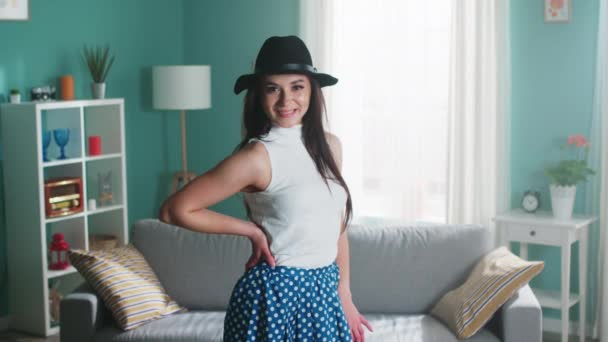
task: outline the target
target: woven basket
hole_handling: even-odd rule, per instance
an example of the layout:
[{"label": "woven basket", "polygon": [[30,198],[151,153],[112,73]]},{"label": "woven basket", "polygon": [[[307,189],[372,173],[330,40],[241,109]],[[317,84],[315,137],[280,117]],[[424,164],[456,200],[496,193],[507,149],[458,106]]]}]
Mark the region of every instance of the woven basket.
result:
[{"label": "woven basket", "polygon": [[112,235],[97,234],[93,234],[95,235],[90,235],[89,242],[89,250],[99,250],[115,248],[118,243],[118,238]]}]

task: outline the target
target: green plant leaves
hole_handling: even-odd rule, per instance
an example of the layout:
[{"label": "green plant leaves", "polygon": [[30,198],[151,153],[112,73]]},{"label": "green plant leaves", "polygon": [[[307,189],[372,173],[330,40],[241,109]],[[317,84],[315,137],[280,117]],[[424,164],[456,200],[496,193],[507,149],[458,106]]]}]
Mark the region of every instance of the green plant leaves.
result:
[{"label": "green plant leaves", "polygon": [[587,166],[586,160],[562,160],[555,166],[546,168],[545,173],[550,179],[552,184],[563,185],[575,185],[580,182],[586,181],[588,176],[596,174],[595,172]]},{"label": "green plant leaves", "polygon": [[109,46],[101,47],[89,48],[85,45],[83,49],[83,58],[89,70],[94,82],[99,83],[104,83],[108,73],[114,61],[114,56],[109,57]]}]

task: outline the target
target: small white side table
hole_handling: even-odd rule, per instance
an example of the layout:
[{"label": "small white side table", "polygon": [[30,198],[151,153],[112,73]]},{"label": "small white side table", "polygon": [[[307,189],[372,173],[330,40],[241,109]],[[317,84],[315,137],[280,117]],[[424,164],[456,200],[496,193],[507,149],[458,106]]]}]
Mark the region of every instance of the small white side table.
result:
[{"label": "small white side table", "polygon": [[[528,256],[528,243],[555,246],[561,247],[561,291],[553,291],[538,289],[533,290],[542,307],[557,309],[561,310],[561,342],[568,342],[569,310],[576,302],[580,304],[579,330],[580,342],[585,342],[585,323],[586,301],[588,233],[588,226],[595,221],[597,217],[575,215],[569,220],[559,220],[554,218],[551,212],[540,211],[533,214],[527,213],[520,209],[498,215],[493,219],[496,223],[501,245],[508,247],[511,241],[520,242],[520,257],[527,260]],[[571,245],[579,240],[579,294],[570,293],[571,257]]]}]

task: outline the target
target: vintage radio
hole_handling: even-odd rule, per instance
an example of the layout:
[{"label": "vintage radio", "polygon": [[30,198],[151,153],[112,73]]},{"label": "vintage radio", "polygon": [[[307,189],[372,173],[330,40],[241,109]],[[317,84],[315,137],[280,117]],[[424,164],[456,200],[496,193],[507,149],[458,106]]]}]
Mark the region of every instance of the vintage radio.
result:
[{"label": "vintage radio", "polygon": [[55,178],[46,180],[44,185],[45,191],[45,203],[46,217],[49,218],[68,215],[80,212],[83,210],[83,202],[82,179],[79,177],[66,177],[62,178]]}]

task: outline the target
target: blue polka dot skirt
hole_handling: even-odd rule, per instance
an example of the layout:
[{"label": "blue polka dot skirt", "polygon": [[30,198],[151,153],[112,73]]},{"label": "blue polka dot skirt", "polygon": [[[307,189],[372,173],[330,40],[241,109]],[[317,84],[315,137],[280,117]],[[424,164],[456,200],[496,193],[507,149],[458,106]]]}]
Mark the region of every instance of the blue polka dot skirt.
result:
[{"label": "blue polka dot skirt", "polygon": [[344,315],[337,290],[339,281],[339,269],[336,262],[322,268],[309,269],[281,266],[272,268],[265,261],[248,270],[238,281],[233,290],[224,322],[224,342],[260,341],[297,341],[301,342],[326,341],[351,341],[350,329]]}]

